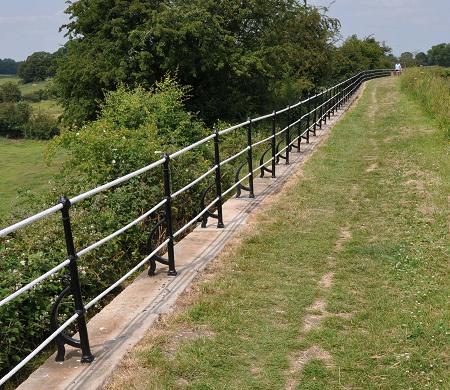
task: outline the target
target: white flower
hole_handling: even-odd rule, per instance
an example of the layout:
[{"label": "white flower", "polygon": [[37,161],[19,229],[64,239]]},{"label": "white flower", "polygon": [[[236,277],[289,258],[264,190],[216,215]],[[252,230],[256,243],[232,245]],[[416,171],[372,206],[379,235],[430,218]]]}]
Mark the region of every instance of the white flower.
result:
[{"label": "white flower", "polygon": [[22,266],[25,266],[25,260],[21,260],[20,263]]},{"label": "white flower", "polygon": [[116,160],[114,158],[112,161],[112,164],[115,164],[116,162]]}]

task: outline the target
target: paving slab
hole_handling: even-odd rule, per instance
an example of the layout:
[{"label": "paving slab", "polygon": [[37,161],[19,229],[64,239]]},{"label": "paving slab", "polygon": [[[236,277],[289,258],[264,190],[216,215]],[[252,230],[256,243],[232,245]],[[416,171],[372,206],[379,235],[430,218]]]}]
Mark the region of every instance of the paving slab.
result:
[{"label": "paving slab", "polygon": [[302,143],[301,153],[291,152],[290,165],[285,165],[282,161],[277,167],[277,178],[255,178],[254,185],[256,198],[250,199],[244,191],[241,198],[230,198],[223,206],[225,229],[216,229],[216,220],[210,219],[208,226],[204,229],[199,226],[175,245],[175,256],[178,275],[174,277],[167,277],[165,267],[158,265],[155,277],[148,277],[145,270],[114,299],[89,321],[88,328],[92,352],[95,357],[94,363],[80,364],[81,351],[67,346],[66,360],[62,362],[55,362],[55,353],[24,382],[19,386],[17,390],[48,390],[101,389],[111,374],[129,350],[141,340],[148,329],[164,314],[170,313],[173,309],[177,299],[204,267],[219,255],[225,244],[235,237],[246,224],[249,214],[261,208],[264,200],[282,189],[283,185],[299,167],[302,163],[323,140],[330,129],[348,108],[349,104],[329,120],[327,125],[317,130],[317,137],[311,136],[309,145]]}]

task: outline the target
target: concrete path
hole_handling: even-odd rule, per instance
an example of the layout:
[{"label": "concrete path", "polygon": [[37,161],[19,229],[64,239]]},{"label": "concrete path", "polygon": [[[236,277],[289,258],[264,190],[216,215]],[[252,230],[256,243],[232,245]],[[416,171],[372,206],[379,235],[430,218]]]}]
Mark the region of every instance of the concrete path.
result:
[{"label": "concrete path", "polygon": [[348,106],[338,112],[322,129],[318,129],[316,137],[311,136],[309,145],[302,143],[302,153],[291,152],[291,165],[277,165],[277,178],[256,178],[254,184],[256,198],[252,199],[247,198],[245,191],[240,199],[233,198],[226,202],[223,208],[225,229],[215,229],[216,220],[211,220],[207,228],[203,229],[198,227],[175,246],[175,254],[178,276],[174,277],[167,277],[165,267],[158,266],[157,274],[151,278],[147,276],[147,271],[142,272],[128,287],[100,312],[89,321],[88,327],[92,351],[96,360],[90,364],[80,364],[80,350],[67,347],[66,361],[61,363],[55,362],[53,355],[23,383],[17,389],[22,390],[39,390],[100,389],[126,353],[141,340],[145,333],[160,316],[171,312],[179,296],[206,265],[219,255],[224,245],[237,235],[247,222],[249,214],[262,207],[263,201],[280,190],[302,163],[324,139],[329,130],[345,111]]}]

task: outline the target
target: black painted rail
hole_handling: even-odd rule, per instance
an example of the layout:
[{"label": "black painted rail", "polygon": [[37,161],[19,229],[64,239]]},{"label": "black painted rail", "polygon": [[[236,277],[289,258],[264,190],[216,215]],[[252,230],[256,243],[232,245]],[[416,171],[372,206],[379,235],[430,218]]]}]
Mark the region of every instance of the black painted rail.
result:
[{"label": "black painted rail", "polygon": [[[0,300],[0,308],[60,271],[68,268],[69,285],[60,293],[52,307],[49,336],[0,380],[0,387],[49,344],[55,341],[58,349],[56,360],[63,361],[65,354],[65,344],[82,349],[81,363],[91,363],[94,359],[90,347],[85,315],[87,311],[144,265],[149,263],[149,275],[154,275],[157,263],[168,265],[168,276],[177,276],[174,248],[175,240],[187,232],[190,227],[201,221],[204,228],[209,218],[217,218],[217,228],[224,228],[222,208],[224,198],[234,192],[238,198],[245,190],[250,198],[255,196],[253,182],[256,174],[263,178],[266,173],[275,179],[277,165],[283,160],[286,165],[290,163],[290,154],[294,151],[301,153],[301,141],[309,143],[310,137],[316,135],[316,130],[326,123],[355,93],[364,81],[391,75],[391,69],[365,71],[335,85],[321,91],[280,110],[252,119],[220,131],[214,130],[213,134],[171,154],[165,154],[158,160],[138,170],[72,198],[62,196],[56,205],[10,226],[0,230],[0,237],[4,237],[24,227],[60,211],[68,257],[56,266],[11,294]],[[161,201],[145,213],[113,233],[79,251],[75,249],[71,220],[70,209],[72,205],[126,182],[135,177],[161,166],[163,175],[164,196]],[[150,248],[150,253],[118,280],[88,303],[83,302],[79,278],[78,259],[82,256],[108,242],[150,216],[159,213],[163,216],[150,234],[149,241],[151,246],[152,238],[158,228],[164,227],[166,234],[162,242],[154,248]],[[212,140],[214,155],[214,166],[181,189],[172,191],[170,172],[172,160]],[[214,174],[214,183],[206,188],[201,198],[201,211],[181,228],[174,230],[172,211],[172,201],[178,196]],[[246,130],[247,144],[245,148],[226,158],[220,155],[219,143],[221,137],[230,132],[241,128]],[[239,158],[245,156],[245,162],[239,165],[235,175],[234,183],[223,192],[221,168]],[[58,323],[58,307],[69,294],[73,296],[74,313],[62,324]],[[254,125],[265,120],[270,123],[271,135],[254,143],[253,137]],[[80,339],[74,339],[65,332],[66,328],[76,321]],[[253,166],[255,148],[260,145],[267,145],[259,159],[259,166]],[[208,191],[214,191],[214,200],[207,205],[205,200]],[[157,254],[165,249],[166,257]]]}]

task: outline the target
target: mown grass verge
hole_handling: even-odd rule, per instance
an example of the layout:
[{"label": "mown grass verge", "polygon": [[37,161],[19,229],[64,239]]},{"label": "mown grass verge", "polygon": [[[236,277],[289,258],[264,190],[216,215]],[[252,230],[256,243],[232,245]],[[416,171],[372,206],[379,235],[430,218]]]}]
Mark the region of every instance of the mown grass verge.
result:
[{"label": "mown grass verge", "polygon": [[369,389],[444,388],[448,386],[448,282],[448,229],[447,222],[450,167],[440,132],[432,126],[417,104],[401,93],[397,79],[371,81],[358,106],[337,125],[328,141],[305,166],[300,180],[257,218],[255,230],[218,262],[206,281],[198,283],[178,311],[149,332],[146,338],[127,358],[106,388],[110,390],[123,388],[188,389],[318,389],[359,388]]},{"label": "mown grass verge", "polygon": [[[48,167],[44,161],[44,153],[47,147],[47,142],[43,141],[25,140],[13,140],[0,137],[0,164],[1,168],[0,179],[0,223],[5,216],[5,218],[12,213],[19,191],[25,191],[35,195],[42,193],[51,189],[50,181],[58,171],[58,163]],[[1,222],[0,226],[4,226]]]}]

